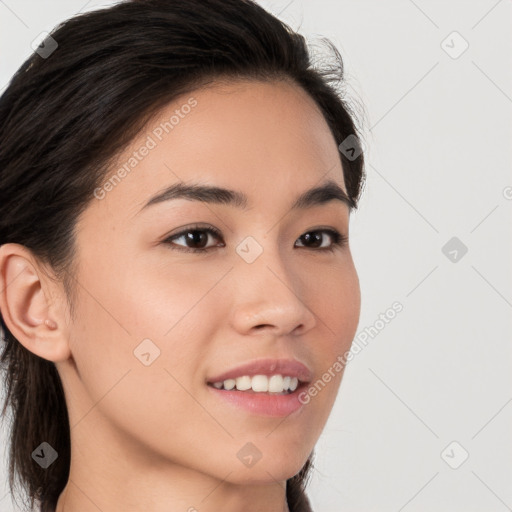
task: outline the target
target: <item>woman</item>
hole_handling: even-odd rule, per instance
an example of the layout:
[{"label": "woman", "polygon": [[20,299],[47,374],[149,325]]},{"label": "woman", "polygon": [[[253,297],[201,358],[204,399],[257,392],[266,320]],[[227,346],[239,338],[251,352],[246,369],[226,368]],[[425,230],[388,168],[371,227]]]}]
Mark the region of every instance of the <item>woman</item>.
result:
[{"label": "woman", "polygon": [[349,214],[357,204],[364,178],[363,161],[353,115],[336,88],[342,76],[341,57],[336,53],[338,67],[320,70],[312,66],[304,38],[250,0],[133,0],[75,17],[55,29],[45,44],[21,66],[0,100],[0,319],[5,339],[2,357],[7,392],[3,412],[11,407],[10,487],[18,481],[33,505],[36,500],[42,512],[133,511],[312,511],[305,489],[315,446],[332,408],[344,372],[338,358],[348,350],[356,331],[360,308],[359,282],[348,244]]}]

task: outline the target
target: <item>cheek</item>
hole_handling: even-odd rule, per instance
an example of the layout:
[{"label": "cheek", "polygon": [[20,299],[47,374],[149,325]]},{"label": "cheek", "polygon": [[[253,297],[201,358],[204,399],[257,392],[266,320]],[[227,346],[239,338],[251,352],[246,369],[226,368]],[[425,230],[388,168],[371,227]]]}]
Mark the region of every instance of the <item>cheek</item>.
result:
[{"label": "cheek", "polygon": [[355,335],[360,316],[361,302],[359,279],[355,268],[351,260],[342,266],[332,266],[318,282],[311,303],[317,316],[317,323],[319,327],[326,335],[322,338],[325,342],[325,353],[331,357],[348,349]]},{"label": "cheek", "polygon": [[[115,435],[113,441],[121,449],[136,440],[146,447],[148,456],[163,455],[186,464],[190,459],[190,446],[204,438],[207,424],[213,429],[211,415],[192,398],[196,394],[197,366],[204,350],[193,342],[195,336],[188,331],[193,322],[192,315],[185,314],[191,307],[184,302],[171,304],[163,300],[148,301],[148,295],[141,302],[128,286],[111,288],[108,296],[111,301],[108,311],[99,304],[102,300],[97,287],[94,300],[87,292],[81,296],[75,324],[73,328],[73,352],[79,377],[75,384],[72,398],[68,403],[72,425],[76,425],[75,436],[91,430],[111,432],[114,425]],[[137,288],[137,281],[132,281],[133,288]]]},{"label": "cheek", "polygon": [[[146,335],[149,329],[155,336],[162,337],[166,341],[176,333],[187,328],[195,329],[200,323],[197,319],[216,318],[210,311],[218,304],[211,300],[211,293],[221,278],[229,269],[228,264],[216,265],[205,263],[201,266],[194,263],[193,255],[184,256],[182,260],[176,256],[172,258],[163,251],[155,250],[151,257],[146,256],[130,261],[131,268],[119,276],[116,285],[120,291],[117,299],[122,306],[120,313],[139,335]],[[210,308],[209,314],[205,316],[205,308]],[[219,292],[215,289],[214,294]]]},{"label": "cheek", "polygon": [[315,379],[305,391],[302,398],[309,412],[310,423],[309,428],[313,436],[319,436],[331,411],[338,394],[345,367],[346,356],[355,336],[359,319],[361,302],[359,280],[354,266],[351,261],[347,264],[332,267],[322,274],[316,273],[316,281],[310,283],[310,294],[308,303],[315,315],[317,321],[314,334],[310,333],[311,343],[308,343],[309,360],[315,361],[315,366],[318,370]]},{"label": "cheek", "polygon": [[78,280],[86,287],[80,289],[77,305],[77,312],[72,331],[71,348],[84,394],[82,402],[97,403],[110,388],[117,388],[108,394],[114,395],[121,389],[130,397],[144,408],[144,403],[150,404],[159,397],[180,397],[179,387],[173,377],[188,388],[196,373],[196,363],[202,352],[202,348],[194,344],[194,339],[200,340],[205,337],[194,337],[193,331],[197,323],[197,309],[193,306],[208,289],[208,283],[191,289],[180,282],[179,275],[170,285],[167,279],[152,282],[153,274],[120,265],[111,267],[108,273],[96,268],[94,273],[82,273]]}]

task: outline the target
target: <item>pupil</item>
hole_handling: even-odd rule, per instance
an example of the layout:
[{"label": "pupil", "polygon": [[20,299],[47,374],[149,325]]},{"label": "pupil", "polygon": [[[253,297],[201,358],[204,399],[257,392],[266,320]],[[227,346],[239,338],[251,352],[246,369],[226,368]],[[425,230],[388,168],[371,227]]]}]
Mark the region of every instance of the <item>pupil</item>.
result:
[{"label": "pupil", "polygon": [[321,245],[321,237],[320,233],[316,232],[315,231],[313,236],[312,234],[308,233],[304,235],[306,240],[307,241],[312,238],[315,238],[317,243],[316,242],[315,246]]},{"label": "pupil", "polygon": [[[202,241],[205,242],[207,241],[207,235],[204,233],[200,231],[190,231],[189,234],[188,239],[192,241],[194,244],[198,244],[199,242],[200,241],[197,241],[198,236],[200,239],[201,235],[205,236],[205,240]],[[201,244],[201,248],[203,245],[205,244]]]}]

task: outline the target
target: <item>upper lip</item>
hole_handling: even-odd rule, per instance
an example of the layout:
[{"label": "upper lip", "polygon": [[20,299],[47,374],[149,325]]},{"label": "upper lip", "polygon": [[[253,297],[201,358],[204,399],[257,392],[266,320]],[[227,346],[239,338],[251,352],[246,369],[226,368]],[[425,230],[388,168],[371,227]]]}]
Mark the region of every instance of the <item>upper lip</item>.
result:
[{"label": "upper lip", "polygon": [[246,363],[242,364],[223,373],[207,379],[207,383],[221,382],[228,379],[236,379],[237,377],[246,376],[264,375],[269,376],[279,374],[285,376],[296,377],[300,382],[307,383],[312,380],[312,372],[305,365],[294,359],[259,359]]}]

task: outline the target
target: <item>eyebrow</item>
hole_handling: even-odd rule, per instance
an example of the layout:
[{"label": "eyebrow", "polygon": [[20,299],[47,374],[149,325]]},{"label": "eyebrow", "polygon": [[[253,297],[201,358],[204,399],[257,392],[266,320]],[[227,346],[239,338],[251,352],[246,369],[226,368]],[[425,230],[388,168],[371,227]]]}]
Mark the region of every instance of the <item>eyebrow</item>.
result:
[{"label": "eyebrow", "polygon": [[[147,208],[152,205],[175,199],[185,199],[210,203],[227,205],[244,210],[246,210],[249,203],[248,198],[243,192],[216,186],[204,185],[193,183],[177,183],[170,186],[156,195],[149,199],[139,212]],[[319,186],[307,190],[298,196],[292,205],[290,210],[306,209],[325,204],[331,201],[336,200],[340,201],[349,207],[349,211],[357,206],[354,199],[348,196],[346,192],[335,182],[331,180],[327,180]]]}]

